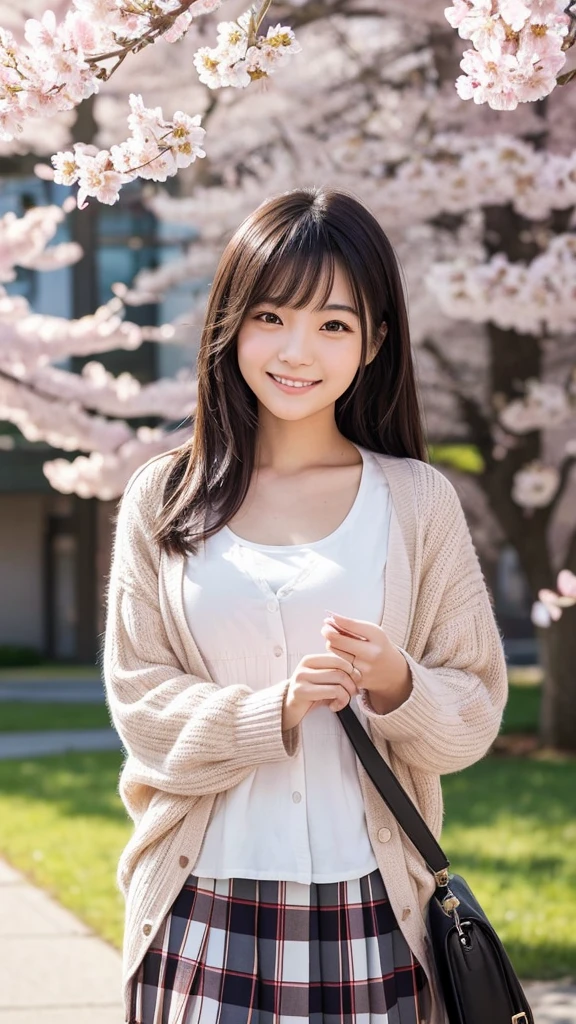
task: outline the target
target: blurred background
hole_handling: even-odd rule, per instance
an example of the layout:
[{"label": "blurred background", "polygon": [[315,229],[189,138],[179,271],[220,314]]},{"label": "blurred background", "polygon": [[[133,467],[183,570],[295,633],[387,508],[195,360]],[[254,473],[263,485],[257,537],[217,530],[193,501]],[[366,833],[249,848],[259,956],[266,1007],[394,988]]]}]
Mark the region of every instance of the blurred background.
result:
[{"label": "blurred background", "polygon": [[[463,503],[491,593],[509,664],[511,691],[502,731],[485,761],[443,781],[446,800],[445,848],[480,897],[523,979],[562,981],[576,977],[576,610],[568,606],[556,620],[539,599],[541,589],[555,589],[558,571],[576,569],[576,83],[556,88],[548,98],[503,113],[461,101],[453,88],[464,48],[436,0],[326,0],[274,3],[265,24],[288,23],[304,49],[266,83],[214,92],[199,83],[192,61],[198,46],[215,44],[217,21],[235,18],[246,6],[229,0],[216,15],[202,17],[177,44],[159,43],[128,59],[98,94],[72,113],[28,123],[16,142],[0,142],[0,659],[0,856],[57,900],[114,950],[121,945],[122,909],[114,878],[117,859],[131,832],[116,790],[122,754],[109,722],[97,668],[104,625],[104,598],[117,500],[129,476],[145,459],[189,437],[194,407],[194,369],[207,291],[222,248],[243,217],[269,195],[301,185],[331,184],[348,188],[369,206],[390,237],[402,264],[431,459],[454,482]],[[76,141],[107,147],[125,138],[128,93],[142,93],[145,103],[202,115],[207,156],[161,186],[139,181],[124,188],[115,207],[98,204],[63,215],[61,206],[73,191],[36,175],[34,168]],[[26,18],[68,6],[31,0],[17,7],[0,0],[0,25],[21,36]],[[30,368],[30,352],[42,347],[46,359]]]}]

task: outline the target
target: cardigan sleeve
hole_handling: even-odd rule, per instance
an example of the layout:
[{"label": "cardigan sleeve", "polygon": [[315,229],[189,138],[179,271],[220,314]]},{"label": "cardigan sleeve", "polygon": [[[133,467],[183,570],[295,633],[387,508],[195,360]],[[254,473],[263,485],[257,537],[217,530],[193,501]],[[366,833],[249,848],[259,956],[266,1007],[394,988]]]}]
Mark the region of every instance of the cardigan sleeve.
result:
[{"label": "cardigan sleeve", "polygon": [[159,551],[151,538],[152,515],[147,507],[146,482],[137,481],[136,486],[127,488],[119,509],[109,583],[103,661],[107,704],[113,723],[141,781],[156,789],[184,796],[206,795],[232,788],[263,762],[286,760],[297,751],[300,730],[282,731],[282,714],[288,679],[258,692],[245,685],[221,686],[184,670],[171,644],[160,606],[158,579]]},{"label": "cardigan sleeve", "polygon": [[[461,770],[484,756],[498,732],[507,696],[507,671],[501,639],[486,585],[460,502],[452,485],[447,480],[442,507],[433,509],[435,526],[432,530],[431,551],[424,551],[424,569],[417,599],[419,618],[426,621],[426,605],[434,608],[426,640],[416,637],[414,646],[423,645],[423,655],[417,659],[402,647],[398,647],[409,665],[413,687],[407,699],[394,711],[379,715],[372,707],[366,690],[362,691],[361,708],[375,730],[390,743],[395,754],[407,764],[430,773],[441,774]],[[434,582],[438,577],[437,568],[450,566],[442,594],[434,596]]]}]

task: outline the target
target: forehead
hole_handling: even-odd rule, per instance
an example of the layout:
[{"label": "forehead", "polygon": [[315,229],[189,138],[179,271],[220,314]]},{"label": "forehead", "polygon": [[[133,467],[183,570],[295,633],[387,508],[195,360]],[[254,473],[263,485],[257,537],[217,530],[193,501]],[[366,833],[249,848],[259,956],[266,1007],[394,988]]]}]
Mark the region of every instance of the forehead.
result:
[{"label": "forehead", "polygon": [[279,306],[288,306],[299,309],[308,307],[314,310],[324,309],[331,302],[345,304],[356,311],[357,305],[349,277],[337,256],[334,252],[319,253],[310,251],[297,250],[275,256],[266,263],[256,281],[249,300],[249,305],[255,305],[264,301],[270,301]]}]

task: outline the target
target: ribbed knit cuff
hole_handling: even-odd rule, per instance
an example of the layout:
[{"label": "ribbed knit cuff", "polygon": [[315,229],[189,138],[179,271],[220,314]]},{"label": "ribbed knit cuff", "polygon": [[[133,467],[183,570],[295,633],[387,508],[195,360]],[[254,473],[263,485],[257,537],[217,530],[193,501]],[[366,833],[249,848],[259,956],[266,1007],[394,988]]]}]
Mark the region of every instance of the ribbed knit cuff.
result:
[{"label": "ribbed knit cuff", "polygon": [[279,683],[250,694],[237,709],[236,726],[236,738],[237,750],[240,756],[247,752],[251,754],[255,763],[264,762],[283,761],[295,754],[299,746],[299,728],[283,732],[282,727],[282,716],[286,692],[289,685],[289,680],[284,680]]},{"label": "ribbed knit cuff", "polygon": [[361,709],[368,719],[377,720],[380,734],[390,741],[401,741],[414,740],[420,734],[427,733],[436,722],[442,712],[441,700],[443,690],[441,685],[435,693],[436,680],[432,672],[415,661],[404,649],[397,647],[405,658],[410,668],[413,686],[411,693],[405,701],[395,710],[382,714],[377,713],[370,704],[368,691],[362,690],[359,699]]}]

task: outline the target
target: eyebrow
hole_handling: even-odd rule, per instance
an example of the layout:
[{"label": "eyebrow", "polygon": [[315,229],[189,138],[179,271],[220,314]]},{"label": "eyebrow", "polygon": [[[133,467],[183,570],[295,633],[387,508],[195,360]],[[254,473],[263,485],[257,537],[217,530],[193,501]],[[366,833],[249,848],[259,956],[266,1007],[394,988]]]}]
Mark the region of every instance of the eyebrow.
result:
[{"label": "eyebrow", "polygon": [[353,315],[358,316],[358,312],[354,308],[344,304],[330,304],[323,307],[320,311],[331,310],[337,310],[346,311],[352,313]]},{"label": "eyebrow", "polygon": [[[351,306],[344,304],[338,304],[332,303],[322,307],[318,312],[321,312],[331,310],[336,310],[348,312],[359,318],[358,312]],[[264,296],[256,305],[264,304],[268,302],[278,306],[277,300],[271,296]]]}]

